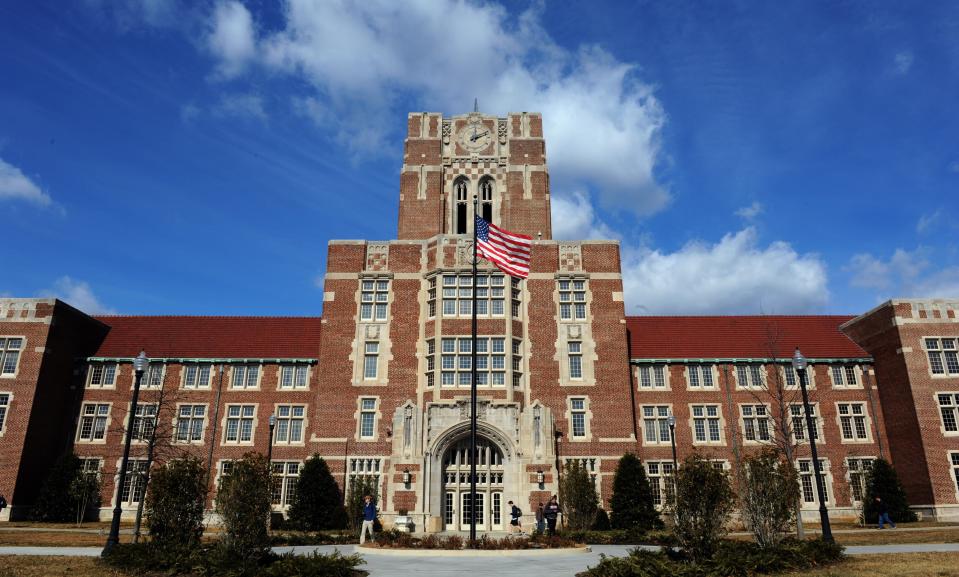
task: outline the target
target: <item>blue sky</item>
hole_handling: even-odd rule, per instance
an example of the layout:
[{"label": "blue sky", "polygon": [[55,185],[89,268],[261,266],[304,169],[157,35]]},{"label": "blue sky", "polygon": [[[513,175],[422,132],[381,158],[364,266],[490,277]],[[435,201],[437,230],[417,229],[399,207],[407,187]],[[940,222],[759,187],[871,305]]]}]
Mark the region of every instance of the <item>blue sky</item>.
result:
[{"label": "blue sky", "polygon": [[888,297],[959,297],[959,6],[953,2],[518,2],[314,2],[130,0],[13,1],[0,4],[0,191],[6,266],[0,267],[0,296],[58,296],[88,311],[130,314],[319,315],[327,240],[346,238],[394,238],[405,117],[409,110],[465,113],[477,96],[484,113],[537,110],[544,114],[556,236],[621,240],[628,314],[781,313],[861,313]]}]

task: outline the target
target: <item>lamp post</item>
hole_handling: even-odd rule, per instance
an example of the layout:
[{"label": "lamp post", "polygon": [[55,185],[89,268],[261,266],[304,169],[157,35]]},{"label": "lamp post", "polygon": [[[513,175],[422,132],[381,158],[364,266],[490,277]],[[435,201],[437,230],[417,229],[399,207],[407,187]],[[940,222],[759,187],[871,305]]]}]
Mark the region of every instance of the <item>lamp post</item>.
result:
[{"label": "lamp post", "polygon": [[675,475],[678,468],[677,455],[675,437],[675,429],[676,419],[674,415],[670,413],[667,418],[667,422],[670,430],[670,438],[672,451],[673,469],[673,474]]},{"label": "lamp post", "polygon": [[815,430],[809,404],[806,381],[806,375],[807,361],[797,346],[791,363],[798,374],[803,402],[807,432],[813,464],[813,468],[820,505],[819,509],[822,529],[822,538],[826,541],[833,541],[827,507],[825,503],[825,489],[822,482],[820,465],[815,440]]},{"label": "lamp post", "polygon": [[[106,556],[119,541],[119,533],[122,510],[122,503],[121,498],[123,485],[126,478],[135,417],[142,377],[150,361],[143,350],[133,361],[135,376],[134,386],[125,437],[124,449],[117,480],[115,503],[109,536],[101,555]],[[131,479],[131,491],[134,489]]]},{"label": "lamp post", "polygon": [[272,450],[274,429],[276,424],[276,416],[273,414],[271,414],[268,420],[269,427],[268,450],[267,457],[269,466],[270,466],[272,472]]}]

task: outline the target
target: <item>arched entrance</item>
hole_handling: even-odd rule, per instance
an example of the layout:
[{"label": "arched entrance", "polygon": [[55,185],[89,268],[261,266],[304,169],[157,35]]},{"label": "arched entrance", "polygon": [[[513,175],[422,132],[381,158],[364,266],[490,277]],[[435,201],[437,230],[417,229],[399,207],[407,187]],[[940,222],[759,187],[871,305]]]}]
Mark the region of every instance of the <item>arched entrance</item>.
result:
[{"label": "arched entrance", "polygon": [[502,530],[504,526],[504,480],[505,470],[503,453],[496,444],[485,438],[477,438],[476,452],[471,459],[469,438],[464,438],[451,445],[443,455],[441,472],[443,484],[442,493],[442,517],[445,530],[452,531],[468,530],[470,521],[470,465],[474,457],[476,461],[476,521],[478,530]]}]

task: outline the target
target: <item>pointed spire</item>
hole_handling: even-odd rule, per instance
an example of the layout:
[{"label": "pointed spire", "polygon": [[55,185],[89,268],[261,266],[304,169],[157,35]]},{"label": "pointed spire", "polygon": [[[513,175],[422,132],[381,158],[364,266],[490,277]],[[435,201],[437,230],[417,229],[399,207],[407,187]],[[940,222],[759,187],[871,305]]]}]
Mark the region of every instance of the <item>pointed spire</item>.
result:
[{"label": "pointed spire", "polygon": [[479,112],[478,103],[478,98],[474,98],[474,111],[472,112]]}]

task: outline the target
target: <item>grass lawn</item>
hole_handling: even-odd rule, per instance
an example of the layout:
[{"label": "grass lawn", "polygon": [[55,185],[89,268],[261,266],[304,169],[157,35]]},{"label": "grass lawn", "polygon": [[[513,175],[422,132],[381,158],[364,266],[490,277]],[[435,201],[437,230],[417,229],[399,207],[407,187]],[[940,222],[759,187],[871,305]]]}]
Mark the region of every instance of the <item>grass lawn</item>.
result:
[{"label": "grass lawn", "polygon": [[[97,546],[102,547],[105,543],[108,531],[101,535],[94,533],[35,532],[1,531],[0,536],[0,546]],[[121,542],[131,542],[132,535],[121,535]]]},{"label": "grass lawn", "polygon": [[131,577],[129,574],[112,569],[100,562],[98,558],[42,556],[0,556],[0,577]]},{"label": "grass lawn", "polygon": [[907,532],[889,529],[880,530],[875,529],[869,532],[861,533],[834,534],[836,541],[846,546],[857,545],[871,545],[917,543],[954,543],[959,542],[959,530],[936,530]]}]

